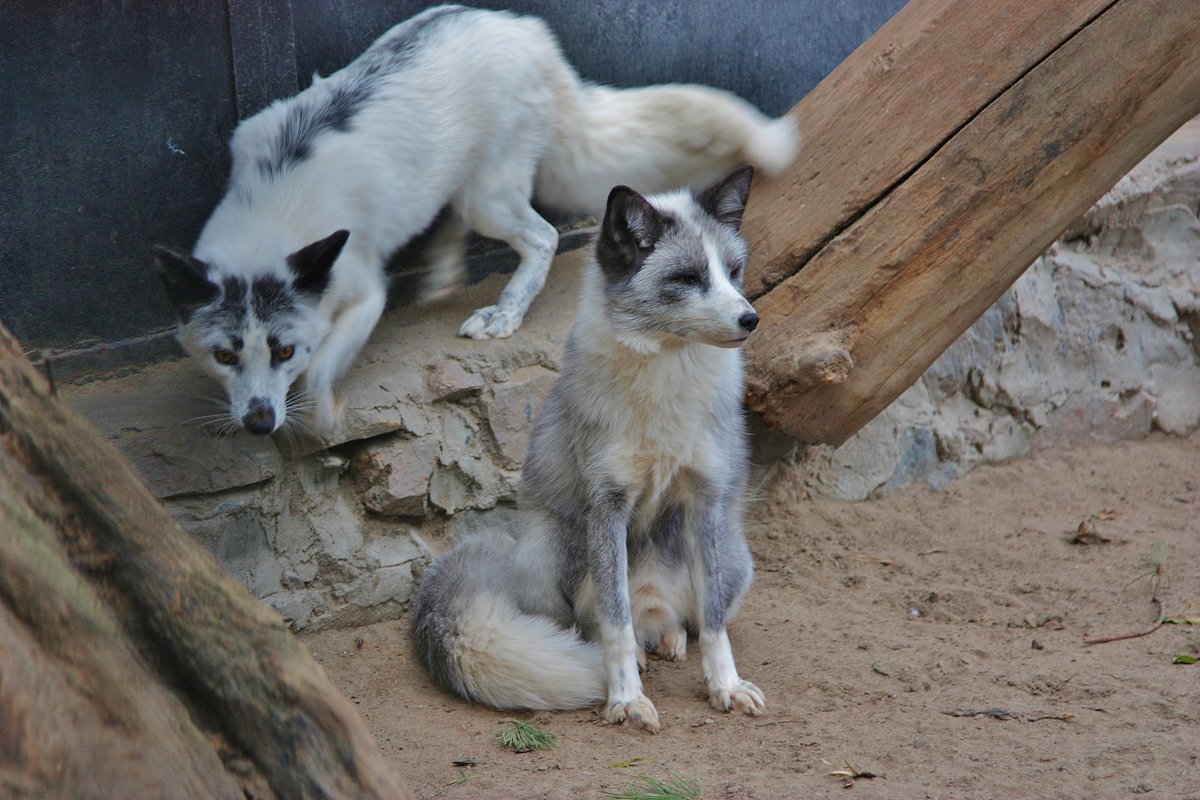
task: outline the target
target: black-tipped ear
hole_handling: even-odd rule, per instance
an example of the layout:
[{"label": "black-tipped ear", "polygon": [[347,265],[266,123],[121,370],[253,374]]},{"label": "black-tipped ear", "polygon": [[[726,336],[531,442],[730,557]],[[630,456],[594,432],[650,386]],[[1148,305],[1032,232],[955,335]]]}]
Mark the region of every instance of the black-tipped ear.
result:
[{"label": "black-tipped ear", "polygon": [[719,222],[740,229],[743,214],[747,201],[754,173],[754,166],[746,165],[737,169],[724,179],[706,189],[698,195],[697,199],[701,207]]},{"label": "black-tipped ear", "polygon": [[324,292],[330,280],[332,267],[350,235],[348,230],[339,230],[329,236],[300,249],[288,256],[287,262],[295,278],[293,284],[296,290],[318,296]]},{"label": "black-tipped ear", "polygon": [[597,259],[606,272],[617,274],[636,270],[663,233],[664,219],[644,197],[626,186],[617,186],[611,190],[597,243]]},{"label": "black-tipped ear", "polygon": [[175,307],[182,321],[186,323],[195,311],[216,299],[219,294],[219,287],[208,278],[209,267],[206,263],[192,256],[175,252],[165,247],[156,245],[152,249],[160,278],[172,303]]}]

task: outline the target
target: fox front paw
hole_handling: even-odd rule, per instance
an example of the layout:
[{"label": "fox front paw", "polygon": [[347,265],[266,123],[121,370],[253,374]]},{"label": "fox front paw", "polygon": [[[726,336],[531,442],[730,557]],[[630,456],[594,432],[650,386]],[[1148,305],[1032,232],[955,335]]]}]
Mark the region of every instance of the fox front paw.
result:
[{"label": "fox front paw", "polygon": [[644,694],[640,694],[630,702],[609,701],[603,715],[606,722],[613,724],[619,724],[627,720],[634,726],[652,733],[657,733],[660,729],[659,717],[653,704]]},{"label": "fox front paw", "polygon": [[336,396],[330,392],[320,396],[311,412],[310,421],[311,432],[318,438],[327,439],[333,436],[346,406],[345,398]]},{"label": "fox front paw", "polygon": [[521,325],[524,316],[510,310],[501,309],[494,305],[478,309],[460,326],[459,335],[465,337],[480,340],[491,338],[506,338],[511,336]]},{"label": "fox front paw", "polygon": [[765,710],[765,694],[751,682],[743,680],[734,686],[726,688],[715,688],[709,690],[709,701],[711,706],[719,710],[726,711],[737,710],[752,716],[761,715]]}]

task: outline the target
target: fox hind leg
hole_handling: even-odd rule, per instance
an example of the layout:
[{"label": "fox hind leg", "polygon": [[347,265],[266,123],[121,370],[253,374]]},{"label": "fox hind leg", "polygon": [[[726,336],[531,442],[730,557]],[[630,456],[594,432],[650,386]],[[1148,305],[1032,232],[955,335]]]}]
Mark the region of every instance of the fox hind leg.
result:
[{"label": "fox hind leg", "polygon": [[458,204],[468,226],[482,235],[502,240],[516,251],[520,259],[519,265],[495,304],[477,310],[460,326],[459,335],[476,339],[509,337],[519,328],[530,305],[544,285],[558,242],[558,231],[531,207],[534,177],[553,130],[552,120],[536,118],[535,114],[496,136],[488,156],[478,171],[460,190]]},{"label": "fox hind leg", "polygon": [[496,304],[479,309],[464,322],[459,331],[460,335],[474,339],[503,338],[510,336],[519,328],[530,305],[544,285],[558,242],[558,231],[526,202],[522,202],[522,207],[514,208],[486,205],[477,205],[468,219],[470,226],[483,235],[503,240],[521,256],[519,266],[502,292]]}]

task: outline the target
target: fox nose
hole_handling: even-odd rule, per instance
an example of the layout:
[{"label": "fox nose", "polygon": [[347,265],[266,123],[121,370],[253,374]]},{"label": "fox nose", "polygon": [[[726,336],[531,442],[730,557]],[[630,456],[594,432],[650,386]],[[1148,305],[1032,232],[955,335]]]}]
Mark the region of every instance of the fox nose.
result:
[{"label": "fox nose", "polygon": [[275,429],[275,418],[274,411],[268,403],[262,400],[256,399],[251,402],[249,410],[242,418],[242,423],[246,430],[255,435],[268,435]]},{"label": "fox nose", "polygon": [[749,333],[755,330],[759,321],[759,317],[755,311],[749,311],[739,316],[738,323],[740,327]]}]

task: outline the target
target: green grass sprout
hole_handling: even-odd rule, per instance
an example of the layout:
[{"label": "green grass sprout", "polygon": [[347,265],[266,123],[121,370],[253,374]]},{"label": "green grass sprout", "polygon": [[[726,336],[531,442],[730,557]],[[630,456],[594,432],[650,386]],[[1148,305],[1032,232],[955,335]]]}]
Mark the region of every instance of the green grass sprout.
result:
[{"label": "green grass sprout", "polygon": [[532,751],[553,749],[558,744],[556,735],[526,722],[515,720],[508,720],[494,733],[502,746],[517,753],[523,753]]},{"label": "green grass sprout", "polygon": [[702,793],[702,785],[699,778],[681,776],[672,774],[663,780],[639,773],[624,791],[606,794],[612,800],[698,800]]}]

